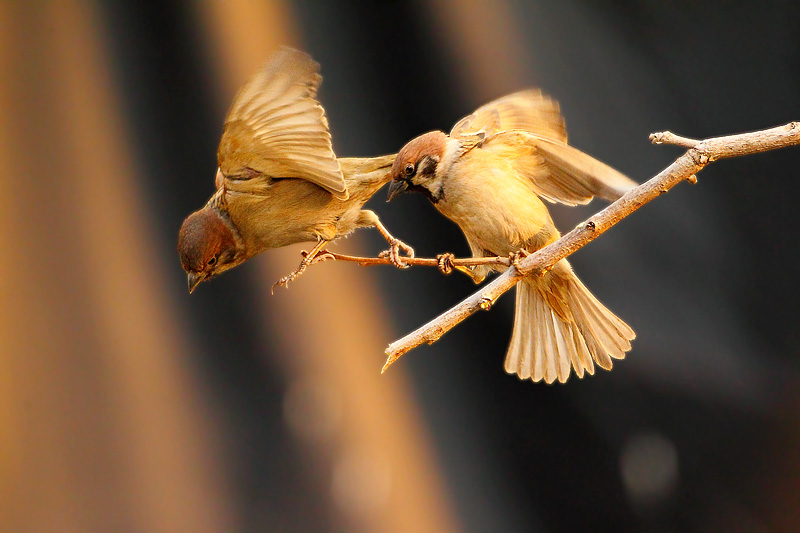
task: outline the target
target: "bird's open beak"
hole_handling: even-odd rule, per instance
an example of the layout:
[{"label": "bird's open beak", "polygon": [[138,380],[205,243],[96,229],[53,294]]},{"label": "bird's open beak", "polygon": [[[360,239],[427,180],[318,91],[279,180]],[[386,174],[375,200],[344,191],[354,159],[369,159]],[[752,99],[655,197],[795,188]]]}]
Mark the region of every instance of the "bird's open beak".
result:
[{"label": "bird's open beak", "polygon": [[404,180],[393,180],[389,186],[388,193],[387,202],[389,202],[397,196],[407,190],[409,185],[408,181]]},{"label": "bird's open beak", "polygon": [[202,274],[198,273],[190,272],[188,275],[188,289],[190,294],[192,293],[200,282],[203,281],[204,277]]}]

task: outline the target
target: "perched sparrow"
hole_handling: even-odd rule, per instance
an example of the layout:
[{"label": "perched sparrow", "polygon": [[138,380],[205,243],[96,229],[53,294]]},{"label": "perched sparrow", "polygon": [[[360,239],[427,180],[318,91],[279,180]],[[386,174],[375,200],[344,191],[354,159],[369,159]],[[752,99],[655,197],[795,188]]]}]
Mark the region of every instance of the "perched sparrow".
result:
[{"label": "perched sparrow", "polygon": [[[393,164],[389,200],[404,191],[417,191],[426,195],[440,212],[458,224],[466,236],[474,257],[510,256],[519,258],[557,240],[560,236],[542,200],[572,205],[588,203],[594,195],[613,201],[637,184],[608,166],[569,146],[557,103],[535,92],[526,92],[515,96],[531,99],[530,108],[539,108],[538,123],[528,123],[523,129],[487,128],[482,131],[464,133],[460,126],[493,105],[485,106],[458,123],[449,136],[440,131],[429,132],[407,143],[399,152]],[[601,304],[581,283],[566,260],[561,260],[545,275],[528,277],[518,284],[514,327],[505,363],[505,370],[524,379],[566,382],[572,366],[578,376],[593,374],[595,364],[607,370],[612,367],[612,358],[623,359],[635,336],[633,330]],[[491,267],[458,268],[478,283],[486,277]]]},{"label": "perched sparrow", "polygon": [[285,285],[303,271],[327,243],[358,228],[375,226],[391,245],[388,254],[396,265],[403,266],[400,249],[413,258],[413,250],[390,234],[372,211],[361,209],[364,203],[391,178],[390,171],[395,155],[370,158],[337,158],[333,151],[326,116],[315,95],[320,84],[319,65],[306,54],[289,48],[281,48],[237,94],[228,113],[218,152],[217,190],[205,206],[184,221],[179,233],[178,250],[182,266],[187,273],[190,293],[200,283],[236,266],[262,251],[301,242],[318,242],[296,271],[278,282]]}]

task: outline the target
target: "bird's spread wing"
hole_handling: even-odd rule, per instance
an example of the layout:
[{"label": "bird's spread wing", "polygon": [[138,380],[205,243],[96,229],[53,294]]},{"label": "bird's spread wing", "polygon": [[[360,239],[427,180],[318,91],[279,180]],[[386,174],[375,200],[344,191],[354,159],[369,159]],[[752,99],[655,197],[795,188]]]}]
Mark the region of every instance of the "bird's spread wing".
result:
[{"label": "bird's spread wing", "polygon": [[481,145],[480,149],[490,151],[509,162],[518,173],[530,179],[536,193],[545,200],[569,205],[586,204],[595,196],[611,201],[615,200],[637,185],[634,181],[607,165],[580,151],[562,142],[548,138],[519,131],[506,131],[486,139]]},{"label": "bird's spread wing", "polygon": [[237,94],[227,116],[223,135],[218,150],[218,161],[221,173],[229,182],[256,181],[272,178],[302,178],[320,186],[339,198],[347,199],[348,193],[339,163],[333,151],[327,121],[322,107],[315,97],[321,81],[318,64],[305,53],[289,48],[281,48]]},{"label": "bird's spread wing", "polygon": [[521,130],[566,143],[567,139],[566,127],[557,102],[544,95],[537,89],[529,89],[505,96],[486,104],[456,123],[449,136],[456,138],[463,139],[477,135],[481,135],[486,138],[503,131],[512,130]]}]

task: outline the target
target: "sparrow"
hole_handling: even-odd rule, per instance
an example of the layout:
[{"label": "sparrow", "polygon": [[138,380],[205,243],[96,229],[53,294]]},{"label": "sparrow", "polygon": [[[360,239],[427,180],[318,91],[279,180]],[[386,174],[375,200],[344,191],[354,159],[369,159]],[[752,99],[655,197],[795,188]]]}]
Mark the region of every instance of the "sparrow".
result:
[{"label": "sparrow", "polygon": [[[491,103],[458,122],[449,135],[434,130],[409,141],[399,152],[393,164],[389,200],[406,191],[420,192],[429,198],[439,212],[459,225],[469,244],[473,257],[511,256],[515,261],[557,240],[560,236],[544,202],[572,205],[588,203],[594,196],[613,201],[635,186],[635,182],[607,165],[568,145],[565,125],[556,102],[536,91],[525,91],[499,100],[527,100],[529,109],[539,109],[538,113],[528,112],[524,126],[506,127],[501,122],[483,119],[487,127],[471,131],[463,127],[486,113],[498,115]],[[585,373],[594,374],[595,365],[607,370],[612,369],[612,359],[623,359],[635,336],[634,331],[596,299],[576,276],[567,260],[561,260],[545,273],[526,277],[517,284],[514,326],[505,361],[505,371],[522,379],[565,383],[573,370],[580,379]],[[493,267],[483,265],[475,267],[456,267],[478,283],[482,282]]]},{"label": "sparrow", "polygon": [[275,285],[286,285],[315,261],[324,258],[323,250],[326,244],[359,228],[374,227],[389,241],[390,248],[386,253],[397,266],[404,267],[401,251],[413,258],[413,249],[391,235],[373,211],[362,209],[363,204],[391,179],[390,171],[395,155],[366,158],[336,158],[325,113],[316,96],[321,80],[318,64],[306,53],[286,47],[279,49],[238,92],[227,115],[217,155],[216,191],[204,207],[188,216],[180,228],[177,247],[181,264],[187,274],[190,294],[200,282],[213,278],[265,250],[303,242],[317,242],[295,271]]}]

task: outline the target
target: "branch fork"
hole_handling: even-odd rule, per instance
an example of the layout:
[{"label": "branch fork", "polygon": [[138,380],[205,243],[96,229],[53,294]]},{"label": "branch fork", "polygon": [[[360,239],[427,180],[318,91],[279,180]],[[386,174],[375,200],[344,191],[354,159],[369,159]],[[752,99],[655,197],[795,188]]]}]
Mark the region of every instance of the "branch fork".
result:
[{"label": "branch fork", "polygon": [[[668,131],[653,133],[649,138],[653,144],[665,144],[687,148],[686,152],[654,177],[629,191],[623,196],[594,215],[555,242],[525,257],[456,259],[450,254],[442,254],[435,259],[415,258],[403,258],[406,264],[416,266],[436,266],[446,275],[456,266],[472,266],[488,264],[508,267],[505,271],[470,296],[416,330],[390,344],[386,349],[387,359],[382,369],[382,373],[403,354],[424,343],[432,344],[448,331],[477,311],[490,309],[499,298],[525,276],[541,274],[552,268],[557,262],[575,252],[641,207],[683,181],[697,182],[696,174],[714,161],[769,151],[800,144],[800,122],[792,122],[785,125],[765,130],[700,140],[680,136]],[[365,258],[330,253],[334,259],[357,262],[362,265],[392,264],[388,258]]]}]

